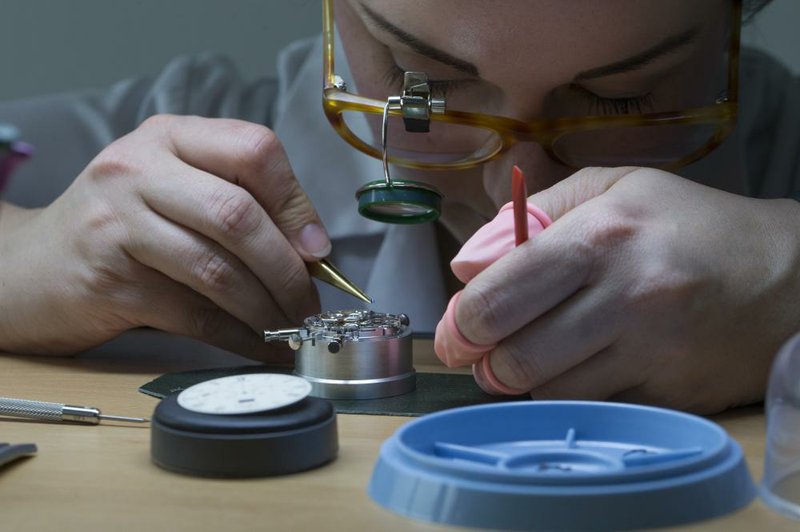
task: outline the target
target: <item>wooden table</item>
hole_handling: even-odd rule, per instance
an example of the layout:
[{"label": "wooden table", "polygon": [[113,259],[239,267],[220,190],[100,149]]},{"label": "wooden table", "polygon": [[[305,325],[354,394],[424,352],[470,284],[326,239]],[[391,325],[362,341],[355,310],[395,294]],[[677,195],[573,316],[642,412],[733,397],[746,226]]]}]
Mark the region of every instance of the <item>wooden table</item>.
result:
[{"label": "wooden table", "polygon": [[[37,443],[40,454],[0,470],[0,531],[57,530],[149,531],[321,530],[371,531],[448,530],[452,528],[410,520],[384,510],[369,499],[365,490],[381,444],[409,418],[340,414],[339,419],[340,456],[332,463],[319,469],[290,476],[253,480],[216,480],[192,478],[163,471],[149,461],[149,427],[120,425],[83,426],[3,419],[0,423],[0,442]],[[152,348],[147,337],[123,349],[111,346],[74,359],[7,356],[0,355],[0,395],[99,407],[111,414],[150,417],[157,400],[137,392],[138,386],[162,373],[243,363],[243,359],[220,353],[198,356],[196,344],[179,348]],[[743,447],[754,478],[760,480],[764,449],[764,416],[759,408],[745,408],[714,417]],[[798,524],[773,513],[758,500],[743,510],[731,515],[683,529],[727,531],[798,530]],[[444,371],[433,356],[431,341],[416,340],[414,349],[418,371]]]}]

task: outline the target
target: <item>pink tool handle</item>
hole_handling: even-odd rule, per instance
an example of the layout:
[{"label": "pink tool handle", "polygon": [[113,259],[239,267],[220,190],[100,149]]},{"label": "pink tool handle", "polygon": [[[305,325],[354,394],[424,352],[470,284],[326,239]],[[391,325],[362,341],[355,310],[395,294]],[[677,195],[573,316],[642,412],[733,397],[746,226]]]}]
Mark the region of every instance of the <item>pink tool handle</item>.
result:
[{"label": "pink tool handle", "polygon": [[[489,361],[490,353],[497,345],[481,345],[473,343],[463,335],[456,324],[455,311],[461,292],[458,292],[450,301],[444,316],[437,326],[434,347],[437,356],[449,367],[455,367],[473,364],[473,372],[479,385],[489,393],[504,395],[518,395],[527,391],[510,388],[499,381],[493,373]],[[495,218],[478,230],[464,246],[451,263],[451,268],[458,279],[466,284],[501,257],[516,247],[513,205],[509,203],[502,207]],[[546,213],[534,205],[527,203],[529,237],[537,235],[552,223]]]}]

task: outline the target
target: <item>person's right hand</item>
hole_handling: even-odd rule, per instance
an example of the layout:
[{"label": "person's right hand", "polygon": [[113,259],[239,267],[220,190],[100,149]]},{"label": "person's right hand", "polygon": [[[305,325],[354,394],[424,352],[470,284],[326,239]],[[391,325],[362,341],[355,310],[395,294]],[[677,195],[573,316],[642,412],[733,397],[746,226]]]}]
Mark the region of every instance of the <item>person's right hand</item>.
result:
[{"label": "person's right hand", "polygon": [[265,328],[295,326],[318,309],[318,296],[304,263],[327,256],[331,244],[314,208],[298,184],[280,142],[268,128],[236,120],[158,115],[147,120],[136,130],[107,147],[86,168],[67,191],[52,204],[0,235],[0,352],[55,354],[75,353],[105,341],[130,328],[147,326],[195,338],[242,355],[265,359],[270,353],[260,334]]}]

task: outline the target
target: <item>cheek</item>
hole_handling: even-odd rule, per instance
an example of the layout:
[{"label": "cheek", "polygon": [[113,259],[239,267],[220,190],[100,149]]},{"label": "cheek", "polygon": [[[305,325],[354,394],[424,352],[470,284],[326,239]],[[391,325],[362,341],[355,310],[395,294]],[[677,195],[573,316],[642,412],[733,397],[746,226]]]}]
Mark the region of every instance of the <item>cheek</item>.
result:
[{"label": "cheek", "polygon": [[497,209],[511,200],[511,175],[513,166],[517,165],[521,168],[526,178],[527,187],[529,196],[548,188],[572,174],[573,170],[553,161],[539,145],[531,143],[520,143],[511,148],[511,150],[502,157],[483,166],[483,187]]},{"label": "cheek", "polygon": [[421,181],[435,186],[443,194],[443,207],[447,210],[453,209],[457,204],[459,208],[465,208],[481,218],[482,220],[487,221],[495,216],[497,209],[494,203],[489,197],[483,187],[483,167],[453,172],[441,171],[424,171],[401,168],[395,168],[391,176],[397,176],[406,179]]},{"label": "cheek", "polygon": [[482,187],[482,171],[481,167],[468,170],[456,171],[424,171],[405,168],[393,167],[392,176],[429,183],[437,188],[443,194],[445,202],[451,202],[465,203],[469,205],[476,205],[485,204],[485,194]]}]

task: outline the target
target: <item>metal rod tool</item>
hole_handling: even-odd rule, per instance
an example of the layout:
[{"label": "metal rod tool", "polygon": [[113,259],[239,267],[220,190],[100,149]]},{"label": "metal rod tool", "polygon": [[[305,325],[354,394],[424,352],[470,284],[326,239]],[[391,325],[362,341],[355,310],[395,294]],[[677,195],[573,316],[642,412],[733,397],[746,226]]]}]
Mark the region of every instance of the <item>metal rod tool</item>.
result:
[{"label": "metal rod tool", "polygon": [[137,423],[145,423],[149,421],[145,418],[108,415],[102,414],[99,409],[92,407],[68,405],[60,403],[47,402],[0,397],[0,416],[26,418],[52,422],[72,422],[96,425],[104,420]]}]

